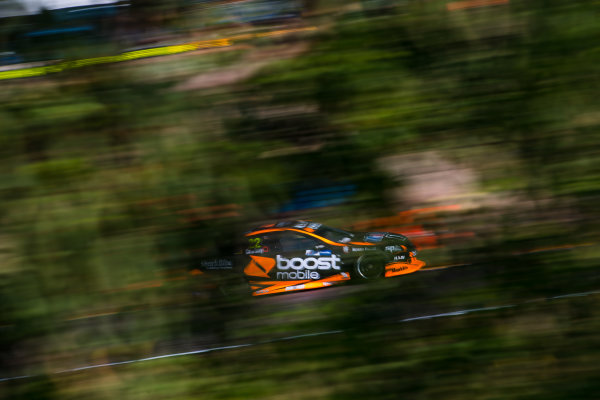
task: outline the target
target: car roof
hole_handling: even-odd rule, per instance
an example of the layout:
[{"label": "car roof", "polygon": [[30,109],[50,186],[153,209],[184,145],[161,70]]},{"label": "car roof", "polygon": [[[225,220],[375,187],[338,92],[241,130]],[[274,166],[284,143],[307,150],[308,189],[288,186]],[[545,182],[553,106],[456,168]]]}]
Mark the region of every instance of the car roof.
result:
[{"label": "car roof", "polygon": [[316,233],[317,230],[323,226],[321,223],[303,220],[296,220],[292,221],[280,221],[275,223],[267,224],[261,226],[245,233],[246,237],[264,233],[287,231],[304,232],[308,235],[317,238],[326,243],[337,246],[355,245],[368,246],[375,246],[375,243],[363,242],[358,242],[338,243]]},{"label": "car roof", "polygon": [[288,230],[286,229],[302,230],[308,232],[313,232],[322,226],[322,224],[317,222],[312,221],[298,220],[293,220],[289,221],[280,221],[273,223],[262,225],[256,228],[246,232],[246,236],[251,235],[256,232],[263,231],[266,229],[275,229]]}]

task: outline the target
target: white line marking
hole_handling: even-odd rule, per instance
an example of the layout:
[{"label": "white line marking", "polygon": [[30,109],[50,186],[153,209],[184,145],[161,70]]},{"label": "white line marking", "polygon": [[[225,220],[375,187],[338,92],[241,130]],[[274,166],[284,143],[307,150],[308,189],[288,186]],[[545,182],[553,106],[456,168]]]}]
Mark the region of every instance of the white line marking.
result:
[{"label": "white line marking", "polygon": [[[185,352],[167,354],[117,362],[91,365],[62,370],[48,373],[51,374],[61,374],[104,367],[121,365],[156,360],[160,359],[220,351],[241,348],[249,347],[281,341],[293,340],[310,337],[343,333],[343,329],[290,336],[254,343],[249,343],[201,349]],[[578,297],[582,297],[600,294],[600,290],[575,293],[530,300],[515,304],[486,307],[460,310],[445,313],[426,315],[402,319],[396,322],[400,323],[446,317],[459,316],[474,312],[489,311],[517,307],[517,306],[534,302],[549,301],[559,299]],[[0,378],[0,382],[16,380],[20,379],[33,378],[40,375],[23,375],[14,377]]]},{"label": "white line marking", "polygon": [[462,315],[474,312],[495,310],[500,309],[515,307],[517,305],[502,305],[504,306],[499,306],[479,308],[462,310],[452,312],[437,314],[408,318],[397,321],[400,322],[408,322],[417,320],[421,320],[437,318],[443,317],[454,316]]},{"label": "white line marking", "polygon": [[237,348],[241,348],[245,347],[254,346],[255,344],[248,343],[246,344],[234,345],[203,349],[196,350],[185,352],[168,354],[137,359],[131,360],[86,366],[63,370],[55,372],[55,374],[66,373],[84,370],[97,368],[109,366],[113,366],[134,363],[174,357],[189,355],[206,353],[214,351],[227,350]]},{"label": "white line marking", "polygon": [[14,380],[29,378],[31,378],[35,376],[36,375],[25,375],[21,376],[12,377],[4,378],[0,378],[0,382]]},{"label": "white line marking", "polygon": [[548,298],[551,299],[559,299],[577,297],[583,297],[596,294],[600,294],[600,291],[590,291],[586,292],[583,292],[570,294],[555,296]]},{"label": "white line marking", "polygon": [[291,336],[278,339],[273,339],[265,342],[261,342],[261,344],[266,343],[270,343],[278,341],[293,340],[308,337],[318,336],[325,335],[342,333],[345,331],[341,330],[332,330],[334,331],[329,331],[313,333]]}]

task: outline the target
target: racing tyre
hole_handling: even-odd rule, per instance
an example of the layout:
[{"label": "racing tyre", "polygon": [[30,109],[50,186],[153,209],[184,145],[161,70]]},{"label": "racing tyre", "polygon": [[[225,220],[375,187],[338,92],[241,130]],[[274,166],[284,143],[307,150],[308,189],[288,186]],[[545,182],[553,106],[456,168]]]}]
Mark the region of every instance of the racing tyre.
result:
[{"label": "racing tyre", "polygon": [[360,279],[367,280],[374,280],[380,278],[383,274],[385,268],[384,264],[384,260],[379,256],[375,255],[363,255],[356,261],[355,268],[355,272],[356,276]]}]

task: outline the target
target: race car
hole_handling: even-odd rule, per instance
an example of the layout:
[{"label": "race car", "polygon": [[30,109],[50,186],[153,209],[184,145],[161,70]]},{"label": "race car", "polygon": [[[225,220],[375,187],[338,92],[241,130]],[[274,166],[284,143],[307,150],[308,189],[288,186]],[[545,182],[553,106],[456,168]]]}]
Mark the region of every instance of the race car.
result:
[{"label": "race car", "polygon": [[422,268],[426,263],[417,259],[417,250],[408,238],[400,234],[385,232],[350,232],[326,226],[320,223],[309,221],[283,221],[277,223],[264,225],[245,234],[246,241],[245,248],[237,253],[237,259],[242,263],[244,275],[254,296],[282,293],[293,291],[322,288],[352,280],[373,280],[412,273]]}]

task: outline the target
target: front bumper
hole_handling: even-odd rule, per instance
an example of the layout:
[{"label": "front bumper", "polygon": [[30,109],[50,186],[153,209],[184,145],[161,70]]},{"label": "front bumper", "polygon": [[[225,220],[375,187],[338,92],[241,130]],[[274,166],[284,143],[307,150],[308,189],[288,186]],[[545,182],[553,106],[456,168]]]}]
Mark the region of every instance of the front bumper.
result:
[{"label": "front bumper", "polygon": [[386,264],[384,277],[386,278],[401,275],[403,275],[415,272],[419,270],[425,266],[425,262],[417,259],[413,257],[410,262],[394,262]]}]

